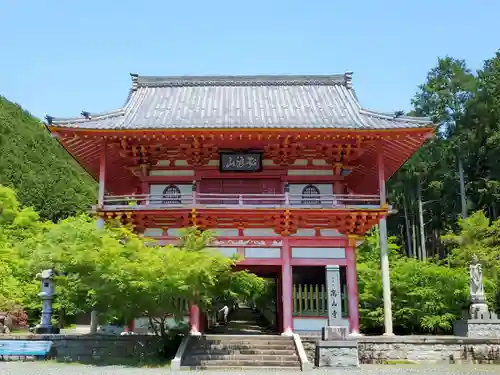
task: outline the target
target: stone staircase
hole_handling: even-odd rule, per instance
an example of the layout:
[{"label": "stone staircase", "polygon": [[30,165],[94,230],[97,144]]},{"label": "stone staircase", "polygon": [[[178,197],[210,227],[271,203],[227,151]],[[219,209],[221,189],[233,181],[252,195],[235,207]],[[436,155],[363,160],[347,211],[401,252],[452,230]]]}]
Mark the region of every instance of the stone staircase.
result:
[{"label": "stone staircase", "polygon": [[264,368],[294,370],[301,370],[301,365],[297,353],[293,337],[285,337],[277,335],[267,324],[260,314],[248,308],[240,308],[230,314],[228,323],[215,327],[206,335],[190,337],[180,363],[181,368],[202,369],[231,369]]},{"label": "stone staircase", "polygon": [[284,337],[276,335],[228,335],[217,334],[213,335],[194,336],[190,337],[189,342],[181,362],[181,368],[202,369],[229,369],[262,368],[297,370],[301,369],[299,358],[297,354],[294,342],[292,337]]}]

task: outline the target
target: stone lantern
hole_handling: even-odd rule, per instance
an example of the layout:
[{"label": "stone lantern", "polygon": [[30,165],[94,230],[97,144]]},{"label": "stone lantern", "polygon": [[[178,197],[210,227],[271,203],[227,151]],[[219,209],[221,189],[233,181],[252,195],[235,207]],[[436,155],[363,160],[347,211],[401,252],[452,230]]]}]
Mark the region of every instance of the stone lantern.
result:
[{"label": "stone lantern", "polygon": [[33,331],[37,334],[57,334],[61,331],[58,327],[54,327],[51,323],[52,305],[55,294],[55,288],[53,278],[56,274],[54,270],[48,269],[43,271],[37,275],[41,280],[41,291],[39,295],[42,300],[42,312],[40,324],[36,325]]}]

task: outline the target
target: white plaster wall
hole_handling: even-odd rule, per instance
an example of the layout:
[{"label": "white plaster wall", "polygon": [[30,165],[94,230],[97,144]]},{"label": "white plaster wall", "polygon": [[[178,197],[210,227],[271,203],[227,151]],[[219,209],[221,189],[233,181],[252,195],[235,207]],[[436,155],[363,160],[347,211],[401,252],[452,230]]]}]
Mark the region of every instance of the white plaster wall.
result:
[{"label": "white plaster wall", "polygon": [[319,189],[321,195],[329,195],[330,199],[333,194],[333,184],[317,184],[312,183],[312,184],[289,184],[290,191],[289,189],[290,195],[290,203],[293,205],[301,205],[302,201],[302,192],[304,188],[308,185],[313,185]]},{"label": "white plaster wall", "polygon": [[147,237],[158,237],[163,236],[163,232],[164,232],[162,228],[146,228],[144,231],[143,235]]},{"label": "white plaster wall", "polygon": [[164,193],[163,192],[168,186],[173,185],[177,186],[179,188],[181,195],[181,204],[187,204],[190,196],[192,196],[192,184],[151,184],[150,187],[150,194],[155,196],[153,200],[149,204],[153,206],[156,205],[161,205],[162,203],[160,196]]},{"label": "white plaster wall", "polygon": [[275,237],[279,235],[273,230],[275,229],[269,228],[251,228],[247,229],[243,229],[245,230],[243,231],[245,236],[253,236],[257,237],[262,236],[273,236]]},{"label": "white plaster wall", "polygon": [[291,254],[292,258],[305,259],[345,259],[346,255],[345,248],[329,247],[291,247]]},{"label": "white plaster wall", "polygon": [[321,232],[321,236],[332,237],[342,237],[345,236],[337,231],[338,230],[332,229],[321,229],[320,232]]},{"label": "white plaster wall", "polygon": [[311,228],[307,228],[303,229],[298,229],[296,233],[291,235],[292,236],[307,236],[311,237],[315,236],[315,230]]},{"label": "white plaster wall", "polygon": [[215,249],[219,250],[224,256],[231,257],[237,254],[238,250],[237,248],[233,247],[220,247]]},{"label": "white plaster wall", "polygon": [[323,327],[327,326],[328,320],[327,318],[307,318],[293,317],[293,331],[320,331]]},{"label": "white plaster wall", "polygon": [[245,258],[262,258],[273,259],[280,258],[281,256],[281,249],[279,248],[258,248],[254,247],[256,248],[246,248],[244,249],[245,253]]},{"label": "white plaster wall", "polygon": [[173,237],[180,237],[184,234],[185,230],[185,228],[169,228],[166,232],[165,236],[166,235]]},{"label": "white plaster wall", "polygon": [[239,231],[238,229],[222,228],[214,228],[216,229],[211,229],[211,232],[217,237],[224,237],[237,236],[239,235]]},{"label": "white plaster wall", "polygon": [[[293,331],[321,331],[322,328],[328,325],[328,318],[311,318],[293,317]],[[349,319],[341,319],[338,323],[342,326],[349,327]]]}]

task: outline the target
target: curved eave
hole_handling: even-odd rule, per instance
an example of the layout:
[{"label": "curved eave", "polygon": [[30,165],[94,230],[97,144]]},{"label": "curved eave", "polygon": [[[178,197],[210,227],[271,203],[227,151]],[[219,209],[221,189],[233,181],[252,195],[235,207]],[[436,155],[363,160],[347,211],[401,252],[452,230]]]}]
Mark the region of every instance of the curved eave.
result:
[{"label": "curved eave", "polygon": [[[383,152],[382,156],[384,163],[384,173],[385,181],[389,180],[426,141],[429,137],[430,133],[423,133],[413,135],[409,134],[405,137],[382,140],[382,148]],[[346,180],[350,188],[357,193],[364,194],[374,194],[378,193],[378,147],[376,143],[369,147],[358,160],[356,167]]]}]

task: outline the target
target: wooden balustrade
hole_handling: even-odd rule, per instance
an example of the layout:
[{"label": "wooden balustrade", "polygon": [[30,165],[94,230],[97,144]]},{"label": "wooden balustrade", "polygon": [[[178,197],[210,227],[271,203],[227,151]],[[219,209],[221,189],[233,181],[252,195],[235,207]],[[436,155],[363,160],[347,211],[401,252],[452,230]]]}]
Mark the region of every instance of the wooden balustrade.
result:
[{"label": "wooden balustrade", "polygon": [[[324,284],[317,285],[305,284],[294,284],[292,289],[293,311],[294,316],[328,316],[328,297],[326,287]],[[341,292],[342,306],[342,315],[347,317],[347,299],[346,286],[344,285]]]},{"label": "wooden balustrade", "polygon": [[201,193],[192,193],[190,194],[182,194],[174,197],[161,194],[145,194],[125,196],[108,195],[104,197],[104,207],[117,210],[124,209],[128,210],[141,209],[182,208],[182,207],[205,208],[247,208],[256,207],[279,208],[283,207],[290,208],[331,208],[354,207],[372,207],[380,206],[380,199],[379,195],[356,195],[352,194],[348,195],[320,194],[316,196],[309,196],[305,197],[300,194],[223,194]]}]

